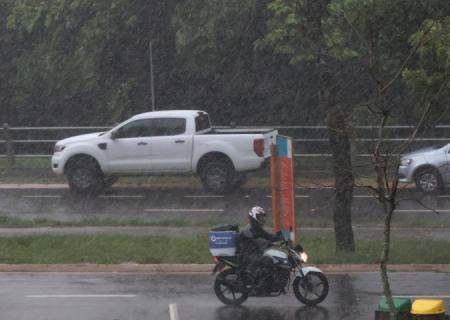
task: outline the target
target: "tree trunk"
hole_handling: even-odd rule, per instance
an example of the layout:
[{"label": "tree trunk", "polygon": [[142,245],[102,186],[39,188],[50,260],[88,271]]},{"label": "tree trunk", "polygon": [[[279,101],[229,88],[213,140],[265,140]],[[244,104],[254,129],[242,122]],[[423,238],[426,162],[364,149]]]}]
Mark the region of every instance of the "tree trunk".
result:
[{"label": "tree trunk", "polygon": [[333,62],[329,58],[325,59],[326,44],[322,22],[326,17],[328,13],[328,6],[331,0],[306,0],[305,5],[307,23],[310,27],[310,31],[308,36],[316,46],[315,50],[317,55],[316,64],[318,79],[318,106],[327,112],[327,122],[329,134],[329,139],[334,161],[335,190],[334,211],[333,215],[335,232],[336,246],[336,251],[355,251],[354,239],[351,220],[351,210],[353,187],[354,181],[351,162],[351,146],[346,126],[345,115],[336,103],[341,81],[334,71]]},{"label": "tree trunk", "polygon": [[328,110],[327,121],[329,135],[329,139],[334,162],[333,168],[335,179],[335,194],[333,218],[334,222],[336,246],[336,251],[354,251],[355,249],[351,217],[351,209],[353,194],[354,177],[353,176],[351,158],[351,145],[346,126],[345,116],[337,106]]}]

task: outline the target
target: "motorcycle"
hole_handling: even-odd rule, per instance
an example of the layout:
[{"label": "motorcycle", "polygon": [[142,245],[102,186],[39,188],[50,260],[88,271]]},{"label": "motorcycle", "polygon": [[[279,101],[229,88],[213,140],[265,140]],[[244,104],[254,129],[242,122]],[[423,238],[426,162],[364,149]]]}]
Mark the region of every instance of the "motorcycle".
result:
[{"label": "motorcycle", "polygon": [[[244,268],[240,268],[239,257],[235,255],[223,255],[213,256],[216,264],[213,270],[213,275],[217,274],[214,284],[214,290],[215,294],[220,301],[227,305],[239,305],[243,303],[250,297],[274,297],[286,294],[293,278],[292,285],[295,296],[302,303],[309,306],[314,306],[320,303],[327,297],[329,288],[328,280],[321,270],[312,266],[303,266],[307,261],[308,257],[301,246],[297,246],[293,247],[290,241],[282,241],[279,248],[269,247],[264,251],[264,255],[270,257],[273,262],[273,271],[270,277],[266,278],[265,288],[264,292],[258,292],[254,290],[254,282]],[[213,236],[214,243],[219,237]]]}]

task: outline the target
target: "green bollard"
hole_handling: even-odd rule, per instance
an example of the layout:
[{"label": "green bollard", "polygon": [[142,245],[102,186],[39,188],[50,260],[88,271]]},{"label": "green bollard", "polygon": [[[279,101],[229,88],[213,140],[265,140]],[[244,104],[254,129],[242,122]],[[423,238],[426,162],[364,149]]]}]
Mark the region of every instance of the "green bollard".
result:
[{"label": "green bollard", "polygon": [[378,305],[378,309],[375,312],[375,320],[411,320],[411,313],[410,315],[411,307],[411,300],[406,298],[394,298],[394,304],[396,311],[396,316],[392,319],[390,316],[390,311],[388,303],[386,298],[382,297]]}]

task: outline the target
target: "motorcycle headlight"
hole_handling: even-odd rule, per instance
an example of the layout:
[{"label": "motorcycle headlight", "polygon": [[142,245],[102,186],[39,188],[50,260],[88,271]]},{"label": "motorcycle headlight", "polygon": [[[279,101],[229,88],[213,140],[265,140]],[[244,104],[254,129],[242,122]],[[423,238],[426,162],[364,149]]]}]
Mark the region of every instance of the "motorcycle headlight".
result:
[{"label": "motorcycle headlight", "polygon": [[400,166],[407,166],[411,164],[412,160],[413,159],[403,159],[401,160],[400,161]]},{"label": "motorcycle headlight", "polygon": [[300,252],[300,257],[302,261],[306,263],[308,259],[308,254],[307,256],[306,252],[302,252],[301,254]]},{"label": "motorcycle headlight", "polygon": [[60,152],[64,150],[65,149],[65,145],[62,145],[56,144],[54,148],[54,152],[57,153],[55,152]]}]

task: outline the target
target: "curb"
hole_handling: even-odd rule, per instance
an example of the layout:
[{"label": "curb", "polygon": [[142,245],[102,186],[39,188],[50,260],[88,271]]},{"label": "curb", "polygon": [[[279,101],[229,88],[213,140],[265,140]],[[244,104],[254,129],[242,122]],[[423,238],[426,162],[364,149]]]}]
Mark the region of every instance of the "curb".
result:
[{"label": "curb", "polygon": [[[211,273],[215,264],[143,264],[125,263],[123,264],[34,264],[0,264],[0,272],[44,272],[86,273]],[[395,264],[387,266],[390,272],[427,272],[450,273],[450,264]],[[341,265],[337,264],[314,265],[326,273],[346,273],[369,272],[379,272],[379,265],[375,264],[345,264]]]}]

